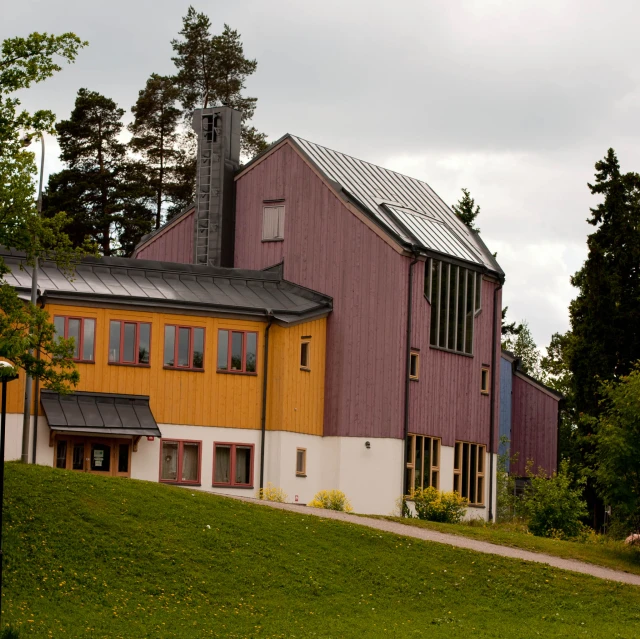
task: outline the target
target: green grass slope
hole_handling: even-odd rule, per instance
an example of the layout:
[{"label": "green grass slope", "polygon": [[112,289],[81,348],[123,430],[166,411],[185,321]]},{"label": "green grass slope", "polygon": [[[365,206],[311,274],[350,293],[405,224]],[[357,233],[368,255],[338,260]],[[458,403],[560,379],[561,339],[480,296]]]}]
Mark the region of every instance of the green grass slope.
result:
[{"label": "green grass slope", "polygon": [[360,526],[284,512],[180,488],[122,479],[111,479],[39,467],[8,464],[6,474],[5,513],[5,562],[2,625],[13,624],[23,637],[161,638],[250,637],[305,638],[398,637],[475,637],[518,638],[545,637],[636,638],[640,636],[640,589],[530,564],[377,532]]}]

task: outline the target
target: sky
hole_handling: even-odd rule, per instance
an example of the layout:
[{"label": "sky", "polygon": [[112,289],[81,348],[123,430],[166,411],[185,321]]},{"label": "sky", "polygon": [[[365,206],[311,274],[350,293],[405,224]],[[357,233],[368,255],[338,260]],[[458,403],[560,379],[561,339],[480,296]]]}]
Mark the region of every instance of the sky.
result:
[{"label": "sky", "polygon": [[[241,33],[246,55],[259,61],[257,70],[247,83],[247,94],[259,98],[253,124],[273,141],[287,132],[428,182],[447,203],[455,204],[465,186],[482,209],[476,224],[507,275],[503,298],[510,320],[527,320],[538,345],[545,348],[552,334],[569,329],[567,306],[576,293],[569,280],[586,258],[589,208],[598,203],[586,184],[593,179],[595,163],[613,146],[624,171],[640,170],[640,40],[637,36],[640,3],[627,1],[557,0],[397,0],[393,3],[370,0],[267,0],[190,0],[196,9],[208,14],[217,33],[227,24]],[[114,99],[128,113],[150,73],[173,74],[171,39],[177,37],[189,0],[112,0],[103,3],[74,0],[23,0],[3,4],[0,39],[41,31],[59,34],[70,30],[90,42],[75,62],[53,78],[19,95],[25,109],[50,108],[62,119],[69,117],[78,88],[85,87]],[[45,174],[61,169],[55,138],[47,139]]]}]

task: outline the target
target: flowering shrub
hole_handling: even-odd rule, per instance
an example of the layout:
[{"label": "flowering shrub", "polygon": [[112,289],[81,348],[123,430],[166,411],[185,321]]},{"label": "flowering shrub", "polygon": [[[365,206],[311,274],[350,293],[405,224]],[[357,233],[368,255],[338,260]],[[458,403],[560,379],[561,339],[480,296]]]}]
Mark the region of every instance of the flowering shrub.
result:
[{"label": "flowering shrub", "polygon": [[351,505],[345,494],[339,490],[321,490],[315,495],[313,500],[308,504],[310,507],[327,509],[345,512],[352,512],[353,510]]},{"label": "flowering shrub", "polygon": [[467,505],[467,499],[462,497],[457,492],[441,492],[433,487],[428,487],[424,489],[415,489],[410,494],[410,499],[413,500],[417,518],[432,521],[446,523],[456,523],[460,522],[465,512]]},{"label": "flowering shrub", "polygon": [[258,498],[262,500],[281,503],[286,503],[288,496],[281,488],[274,486],[268,481],[266,488],[263,488],[258,491]]}]

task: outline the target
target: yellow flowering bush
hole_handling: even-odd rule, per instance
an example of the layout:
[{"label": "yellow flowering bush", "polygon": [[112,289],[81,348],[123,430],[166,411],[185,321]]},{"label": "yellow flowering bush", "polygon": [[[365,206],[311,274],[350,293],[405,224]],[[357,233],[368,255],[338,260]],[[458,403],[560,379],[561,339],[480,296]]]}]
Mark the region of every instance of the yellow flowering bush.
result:
[{"label": "yellow flowering bush", "polygon": [[441,492],[433,487],[428,487],[424,489],[414,489],[410,494],[410,499],[413,500],[417,518],[426,520],[445,523],[456,523],[460,522],[465,513],[468,502],[466,498],[461,497],[457,492]]},{"label": "yellow flowering bush", "polygon": [[315,495],[313,500],[308,504],[310,507],[334,510],[345,512],[353,512],[353,509],[345,494],[339,490],[321,490]]},{"label": "yellow flowering bush", "polygon": [[281,503],[285,503],[288,499],[288,495],[281,488],[274,486],[268,481],[266,488],[263,488],[258,491],[258,498],[262,500]]}]

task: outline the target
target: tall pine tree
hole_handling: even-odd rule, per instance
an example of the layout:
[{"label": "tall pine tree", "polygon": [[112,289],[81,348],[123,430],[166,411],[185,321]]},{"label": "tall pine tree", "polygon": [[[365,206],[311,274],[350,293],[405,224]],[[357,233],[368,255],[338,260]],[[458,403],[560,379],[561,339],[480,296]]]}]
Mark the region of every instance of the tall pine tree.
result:
[{"label": "tall pine tree", "polygon": [[221,105],[229,106],[242,111],[242,132],[241,145],[243,153],[247,156],[252,157],[267,147],[266,136],[247,124],[255,113],[257,98],[242,95],[247,77],[254,73],[257,67],[257,61],[245,57],[239,33],[225,24],[223,32],[219,35],[211,35],[211,20],[203,13],[198,13],[191,5],[183,21],[183,28],[180,32],[181,39],[175,39],[171,42],[176,56],[172,58],[178,70],[175,79],[180,89],[180,98],[186,119],[190,119],[190,115],[194,108]]},{"label": "tall pine tree", "polygon": [[480,206],[475,204],[475,200],[472,198],[468,189],[464,188],[462,190],[463,195],[457,203],[452,207],[457,217],[468,227],[475,232],[479,232],[481,230],[473,225],[480,212]]},{"label": "tall pine tree", "polygon": [[126,146],[118,139],[123,127],[121,119],[124,113],[114,101],[94,91],[80,88],[70,118],[56,124],[62,159],[66,166],[62,171],[50,176],[45,203],[47,215],[64,210],[73,220],[68,233],[76,245],[80,245],[87,237],[96,242],[103,255],[121,254],[127,255],[140,237],[151,230],[153,213],[142,203],[153,195],[139,168],[126,158]]}]

